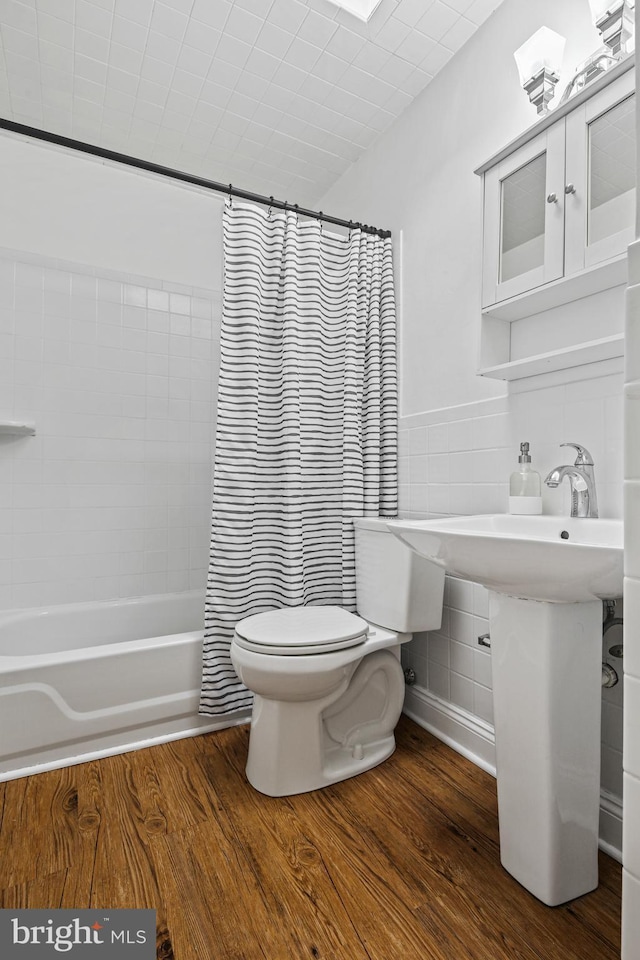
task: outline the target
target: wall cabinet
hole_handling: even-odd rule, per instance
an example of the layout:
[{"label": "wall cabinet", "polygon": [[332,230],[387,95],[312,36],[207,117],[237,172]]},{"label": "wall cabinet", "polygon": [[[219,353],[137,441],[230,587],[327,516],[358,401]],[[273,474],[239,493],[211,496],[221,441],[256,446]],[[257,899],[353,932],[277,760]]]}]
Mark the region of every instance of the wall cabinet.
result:
[{"label": "wall cabinet", "polygon": [[[553,323],[538,320],[541,314],[626,283],[626,250],[635,237],[635,112],[634,71],[626,60],[553,114],[543,119],[512,145],[479,169],[484,185],[484,203],[482,321],[479,373],[509,379],[623,355],[622,316],[617,328],[608,315],[582,326],[576,309],[554,314]],[[550,348],[522,355],[522,344],[546,345]],[[523,321],[535,326],[541,335],[536,337]],[[512,323],[521,325],[515,337]]]}]

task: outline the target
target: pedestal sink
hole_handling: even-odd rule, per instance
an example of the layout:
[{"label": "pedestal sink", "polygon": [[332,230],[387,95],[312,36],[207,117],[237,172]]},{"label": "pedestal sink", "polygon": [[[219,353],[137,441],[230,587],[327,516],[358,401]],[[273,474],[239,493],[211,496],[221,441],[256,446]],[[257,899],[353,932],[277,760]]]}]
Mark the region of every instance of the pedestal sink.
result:
[{"label": "pedestal sink", "polygon": [[489,589],[489,602],[500,831],[501,863],[518,881],[543,902],[553,907],[590,891],[598,884],[597,862],[600,785],[600,739],[602,627],[602,599],[621,597],[623,580],[623,521],[539,516],[486,515],[431,521],[388,521],[389,529],[412,549],[443,566],[450,574],[482,584]]}]

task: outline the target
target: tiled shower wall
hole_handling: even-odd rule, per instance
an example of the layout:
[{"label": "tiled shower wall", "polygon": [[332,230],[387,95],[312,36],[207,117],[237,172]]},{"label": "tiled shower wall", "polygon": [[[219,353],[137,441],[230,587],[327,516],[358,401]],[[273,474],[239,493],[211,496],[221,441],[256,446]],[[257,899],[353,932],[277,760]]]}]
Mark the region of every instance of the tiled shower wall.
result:
[{"label": "tiled shower wall", "polygon": [[[555,465],[574,462],[575,452],[558,446],[566,440],[584,444],[594,456],[600,513],[604,517],[622,517],[623,401],[623,373],[614,363],[594,365],[594,377],[561,384],[543,376],[511,385],[509,396],[401,418],[400,451],[400,511],[404,517],[416,518],[506,512],[509,475],[517,466],[519,443],[525,439],[531,443],[534,468],[544,477]],[[441,706],[490,729],[493,722],[490,650],[478,644],[478,637],[489,632],[487,591],[482,587],[447,576],[442,627],[438,632],[417,635],[403,650],[403,662],[415,669],[417,690],[425,690]],[[622,741],[623,685],[603,690],[602,735],[602,787],[616,799],[622,796]],[[543,486],[543,509],[546,514],[569,515],[568,483],[554,491]],[[603,653],[622,640],[620,627],[613,627],[607,634]],[[622,679],[622,661],[608,657]],[[621,601],[616,612],[622,615]]]},{"label": "tiled shower wall", "polygon": [[219,351],[220,289],[198,289],[0,249],[0,420],[34,420],[35,437],[0,437],[0,608],[14,608],[160,593],[204,587],[207,561],[214,410]]}]

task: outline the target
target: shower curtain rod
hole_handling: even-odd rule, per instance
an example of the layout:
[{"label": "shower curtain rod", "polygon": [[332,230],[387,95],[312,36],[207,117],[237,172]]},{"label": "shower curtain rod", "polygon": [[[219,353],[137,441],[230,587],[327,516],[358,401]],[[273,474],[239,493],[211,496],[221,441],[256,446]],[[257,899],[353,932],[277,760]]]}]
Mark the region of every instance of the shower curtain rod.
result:
[{"label": "shower curtain rod", "polygon": [[231,184],[224,184],[103,148],[12,121],[0,118],[0,128],[18,134],[119,163],[176,180],[192,184],[210,190],[275,208],[294,212],[303,216],[348,228],[357,228],[366,233],[385,238],[391,237],[391,232],[353,221],[348,221],[325,214],[321,211],[312,211],[290,203],[261,195],[235,187]]}]

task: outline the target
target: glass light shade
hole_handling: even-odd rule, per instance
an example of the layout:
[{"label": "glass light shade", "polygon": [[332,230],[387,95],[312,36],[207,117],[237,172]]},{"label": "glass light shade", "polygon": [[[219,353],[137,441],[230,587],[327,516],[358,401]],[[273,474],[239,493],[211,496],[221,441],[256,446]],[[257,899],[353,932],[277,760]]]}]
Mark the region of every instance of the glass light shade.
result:
[{"label": "glass light shade", "polygon": [[529,80],[544,68],[553,73],[560,73],[566,39],[549,28],[543,26],[526,41],[514,54],[520,77],[520,81],[523,86]]},{"label": "glass light shade", "polygon": [[340,7],[364,22],[368,22],[379,5],[382,0],[328,0],[334,5]]},{"label": "glass light shade", "polygon": [[617,7],[622,5],[622,0],[589,0],[589,5],[591,9],[592,19],[594,24],[609,11],[613,11]]}]

